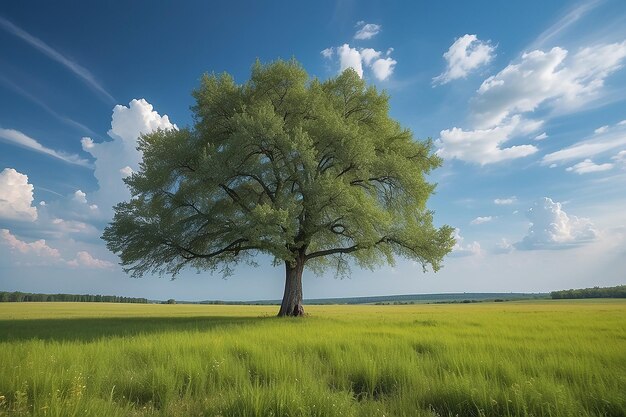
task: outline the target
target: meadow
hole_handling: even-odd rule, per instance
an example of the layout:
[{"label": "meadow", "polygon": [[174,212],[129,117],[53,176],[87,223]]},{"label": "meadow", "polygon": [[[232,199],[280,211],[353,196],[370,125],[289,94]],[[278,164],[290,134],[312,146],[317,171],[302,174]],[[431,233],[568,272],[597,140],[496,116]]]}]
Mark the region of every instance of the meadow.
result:
[{"label": "meadow", "polygon": [[626,302],[622,300],[548,300],[528,302],[384,306],[306,306],[308,317],[297,319],[275,318],[277,306],[158,305],[90,303],[0,303],[0,416],[379,416],[626,416]]}]

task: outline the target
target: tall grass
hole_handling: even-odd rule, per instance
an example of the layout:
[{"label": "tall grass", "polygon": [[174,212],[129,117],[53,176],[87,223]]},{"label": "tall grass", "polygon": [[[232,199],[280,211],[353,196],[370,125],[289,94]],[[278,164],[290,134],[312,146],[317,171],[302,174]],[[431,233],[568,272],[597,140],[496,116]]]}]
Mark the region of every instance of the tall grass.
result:
[{"label": "tall grass", "polygon": [[91,416],[511,416],[626,416],[626,301],[547,301],[527,303],[490,303],[455,305],[365,306],[308,306],[309,317],[302,319],[274,319],[275,307],[176,305],[142,305],[47,303],[0,304],[0,415]]}]

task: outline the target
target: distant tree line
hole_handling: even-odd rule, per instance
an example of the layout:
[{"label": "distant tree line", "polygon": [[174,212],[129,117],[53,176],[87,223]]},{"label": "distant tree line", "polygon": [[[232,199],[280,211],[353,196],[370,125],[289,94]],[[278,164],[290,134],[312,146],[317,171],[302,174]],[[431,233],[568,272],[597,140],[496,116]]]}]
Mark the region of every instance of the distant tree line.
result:
[{"label": "distant tree line", "polygon": [[35,293],[13,292],[4,292],[0,291],[0,302],[99,302],[122,303],[146,303],[149,301],[145,298],[123,297],[119,296],[103,295],[97,295],[85,294],[81,295],[77,294],[51,294]]},{"label": "distant tree line", "polygon": [[557,291],[554,291],[550,293],[552,299],[573,299],[596,298],[626,298],[626,285],[619,285],[621,286],[609,287],[597,287],[581,289],[573,289]]}]

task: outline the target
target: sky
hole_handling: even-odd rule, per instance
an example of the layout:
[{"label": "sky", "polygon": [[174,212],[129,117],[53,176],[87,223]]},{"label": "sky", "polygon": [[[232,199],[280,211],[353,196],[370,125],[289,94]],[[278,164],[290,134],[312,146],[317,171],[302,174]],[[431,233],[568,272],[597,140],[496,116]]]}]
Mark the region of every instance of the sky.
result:
[{"label": "sky", "polygon": [[271,266],[271,258],[259,257],[259,267],[240,266],[230,278],[184,270],[174,281],[167,276],[128,277],[100,238],[116,204],[131,197],[121,180],[137,169],[142,157],[136,149],[138,135],[160,128],[175,129],[193,125],[191,91],[198,86],[201,74],[229,72],[239,84],[247,81],[254,60],[297,59],[312,77],[329,79],[348,67],[390,96],[390,115],[412,131],[416,140],[431,138],[445,163],[428,177],[438,185],[427,206],[435,212],[435,224],[454,226],[457,243],[439,272],[422,272],[421,266],[406,260],[372,271],[352,267],[351,278],[336,279],[333,270],[320,276],[304,271],[304,298],[452,292],[534,292],[626,284],[626,3],[622,0],[604,0],[579,2],[530,0],[524,2],[330,1],[308,2],[222,2],[52,2],[0,4],[0,291],[109,294],[157,299],[200,300],[252,300],[281,298],[284,284],[284,268]]}]

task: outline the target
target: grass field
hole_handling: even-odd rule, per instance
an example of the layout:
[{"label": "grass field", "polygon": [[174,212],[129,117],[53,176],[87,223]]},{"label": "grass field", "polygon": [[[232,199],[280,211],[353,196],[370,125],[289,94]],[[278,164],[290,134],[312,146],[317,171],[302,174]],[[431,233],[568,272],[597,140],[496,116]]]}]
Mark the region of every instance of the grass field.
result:
[{"label": "grass field", "polygon": [[373,306],[307,306],[309,317],[302,319],[275,319],[276,306],[154,305],[70,303],[0,303],[0,415],[93,416],[592,416],[626,416],[626,302],[589,300],[441,305]]}]

